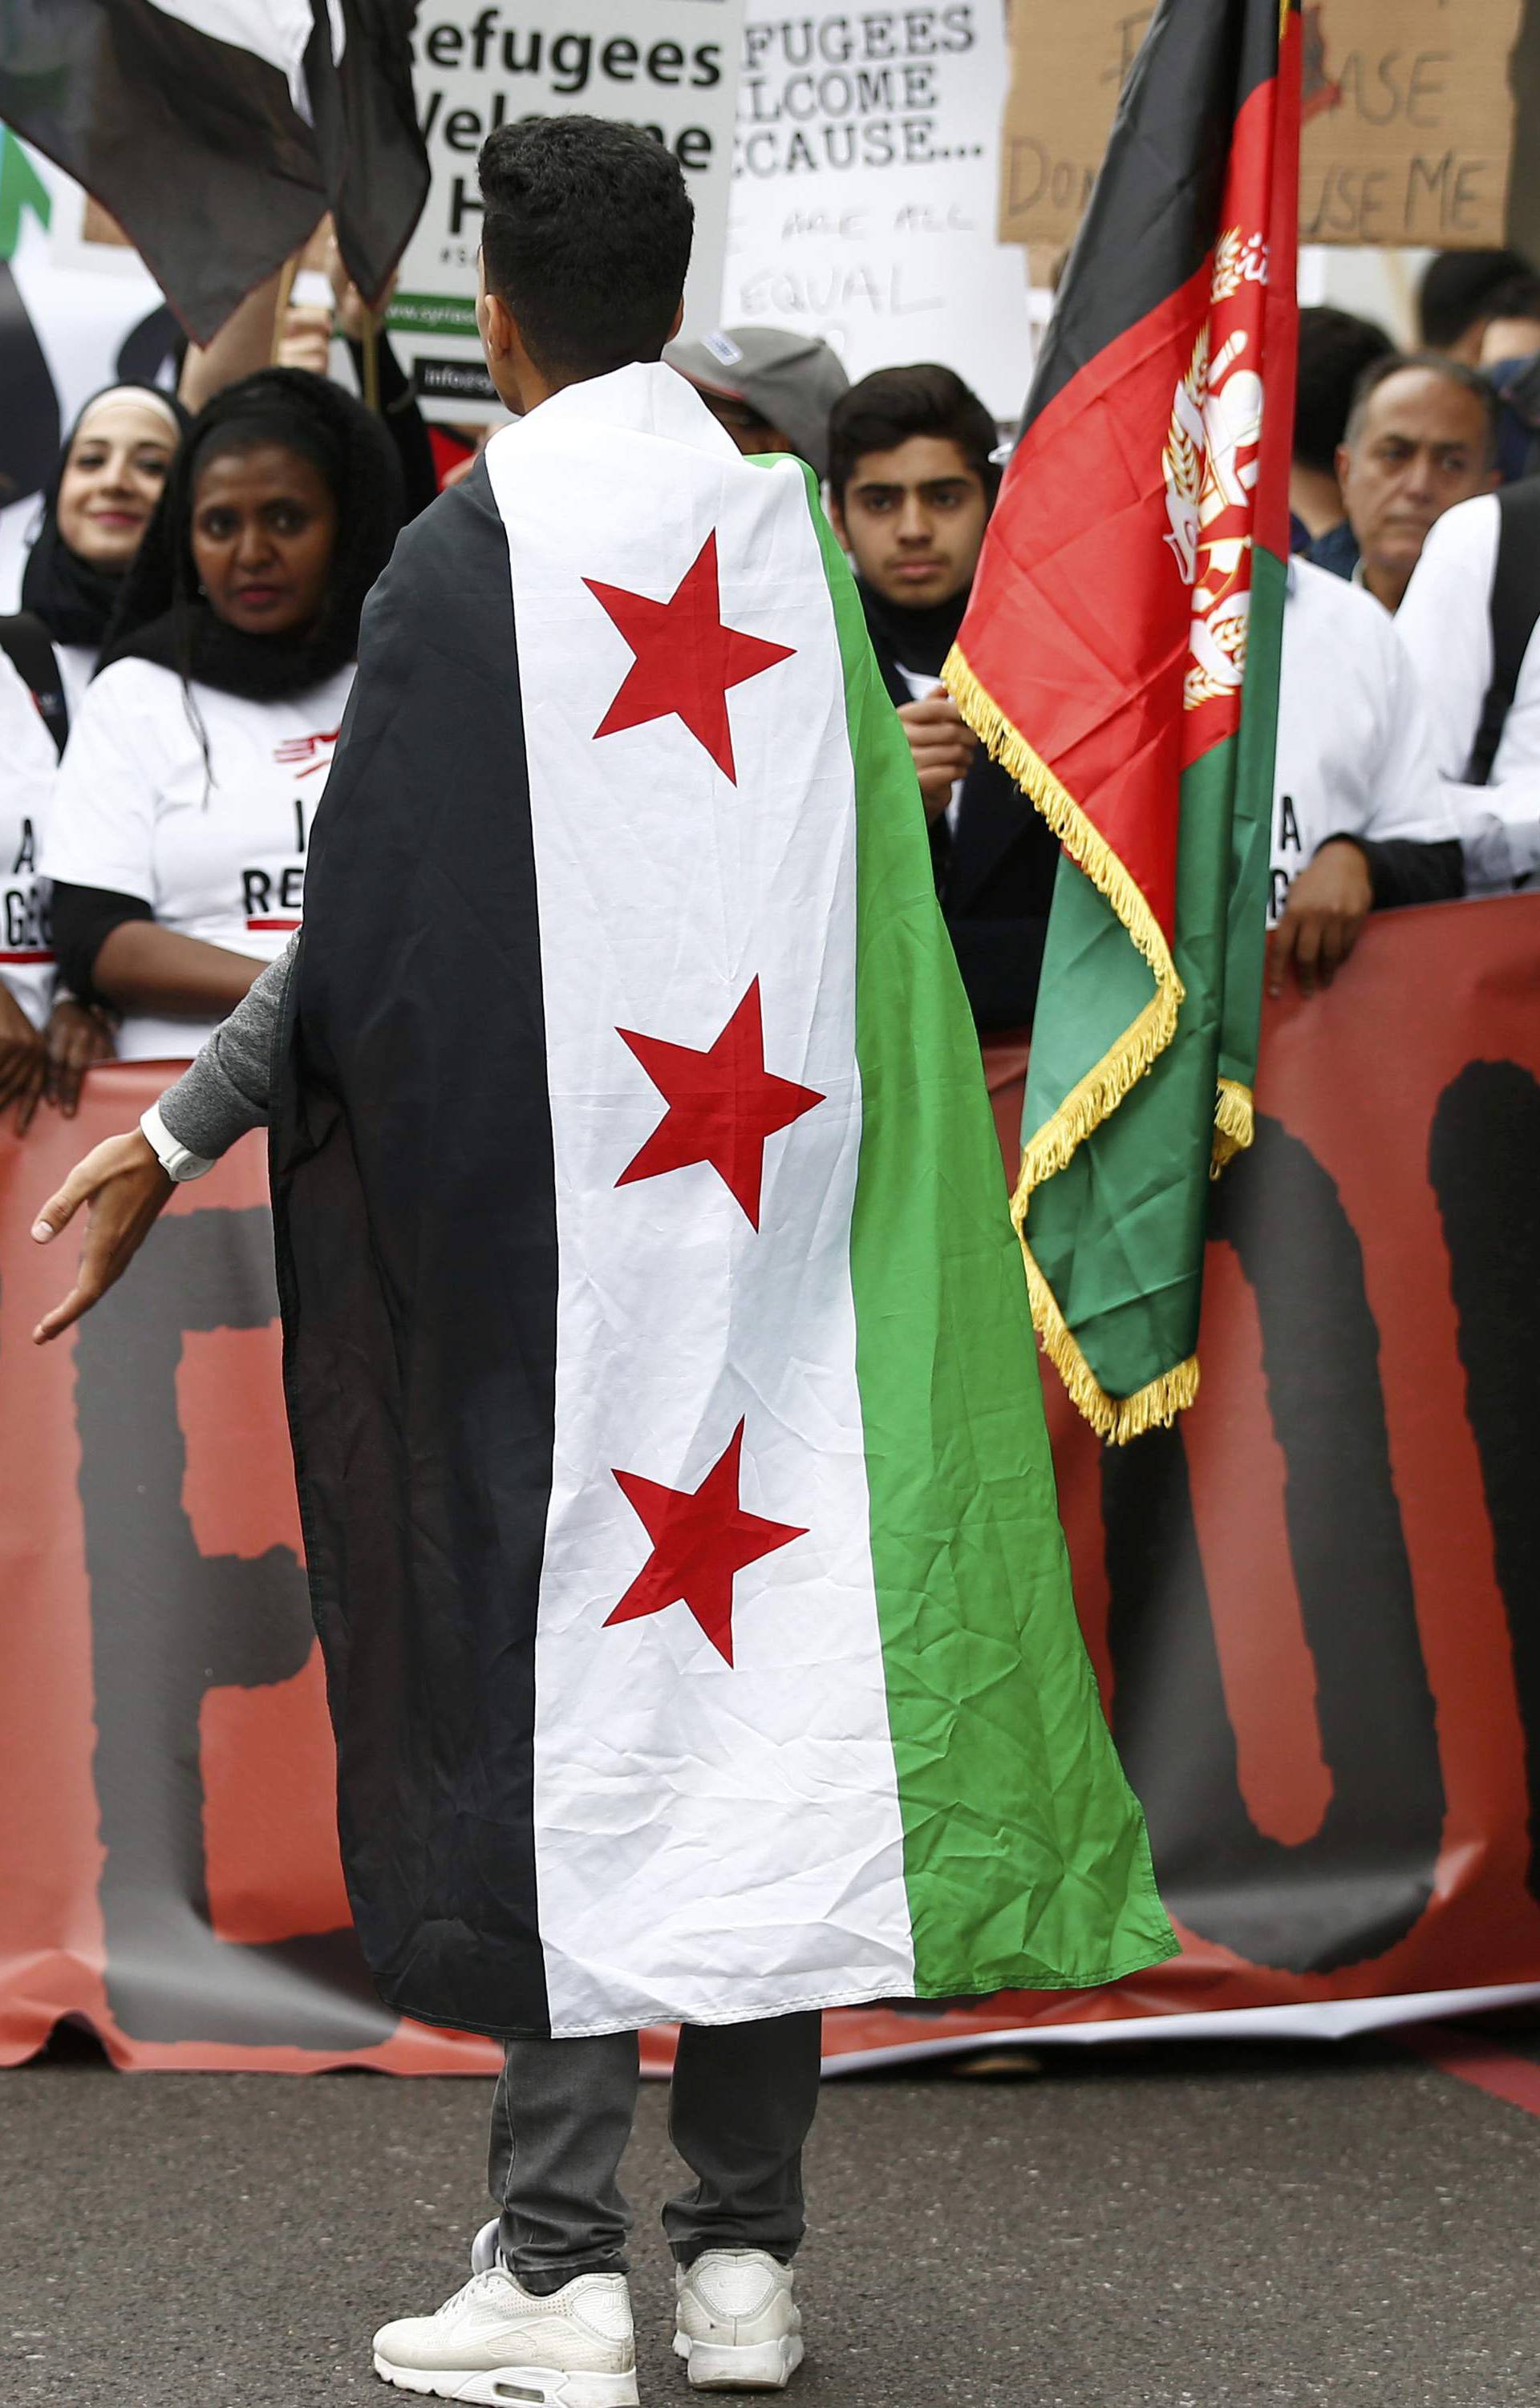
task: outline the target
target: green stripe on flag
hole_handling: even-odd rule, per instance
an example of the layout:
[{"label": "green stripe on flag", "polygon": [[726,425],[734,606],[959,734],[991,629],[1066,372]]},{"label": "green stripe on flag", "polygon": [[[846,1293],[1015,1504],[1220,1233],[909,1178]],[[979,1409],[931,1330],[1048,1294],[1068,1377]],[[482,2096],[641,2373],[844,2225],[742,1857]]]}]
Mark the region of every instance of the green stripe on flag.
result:
[{"label": "green stripe on flag", "polygon": [[[1224,996],[1236,738],[1204,753],[1182,777],[1175,964],[1186,991],[1175,1035],[1144,1075],[1058,1173],[1033,1189],[1023,1238],[1099,1385],[1112,1398],[1132,1396],[1169,1368],[1191,1360],[1197,1341],[1216,1093],[1218,1025]],[[1029,1078],[1024,1127],[1036,1130],[1049,1119],[1109,1029],[1115,1034],[1150,996],[1154,982],[1114,911],[1082,871],[1065,855],[1058,871]]]},{"label": "green stripe on flag", "polygon": [[874,1567],[919,1996],[971,1995],[1003,1987],[1083,1987],[1169,1957],[1177,1949],[1156,1893],[1144,1826],[1106,1730],[1074,1612],[1043,1412],[1027,1292],[971,1019],[938,908],[915,776],[900,724],[877,673],[855,586],[808,478],[840,637],[858,808],[856,1045],[863,1133],[850,1248]]}]

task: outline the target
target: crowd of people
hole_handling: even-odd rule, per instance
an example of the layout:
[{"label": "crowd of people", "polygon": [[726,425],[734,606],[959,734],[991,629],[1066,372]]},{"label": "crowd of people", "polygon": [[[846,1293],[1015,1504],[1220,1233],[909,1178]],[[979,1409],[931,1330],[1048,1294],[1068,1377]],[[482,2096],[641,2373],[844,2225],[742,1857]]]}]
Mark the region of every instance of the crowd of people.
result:
[{"label": "crowd of people", "polygon": [[[618,2171],[635,2099],[637,1997],[618,1976],[561,2025],[547,1997],[540,2013],[479,2019],[433,1985],[461,1961],[491,1988],[522,1981],[546,1946],[537,1912],[525,1910],[525,1856],[532,1898],[536,1824],[534,1555],[515,1528],[517,1509],[544,1543],[555,1456],[556,1335],[553,1300],[580,1292],[623,1368],[597,1360],[617,1390],[629,1380],[613,1300],[594,1306],[598,1246],[590,1257],[558,1231],[558,1165],[517,1133],[543,1182],[499,1187],[507,1152],[486,1153],[468,1122],[517,1125],[520,1090],[456,1118],[435,1076],[447,1057],[465,1059],[461,1023],[391,1089],[396,1117],[368,1110],[360,1062],[399,1065],[402,1034],[372,1004],[380,947],[359,936],[360,882],[389,883],[390,844],[414,826],[423,758],[454,777],[436,675],[466,710],[454,723],[465,760],[480,758],[480,846],[463,858],[513,871],[487,838],[517,815],[503,808],[532,709],[516,742],[489,708],[476,757],[468,725],[478,680],[502,695],[519,681],[472,656],[497,610],[466,583],[471,540],[490,527],[506,568],[495,448],[480,483],[408,536],[365,639],[366,666],[312,878],[309,935],[299,981],[318,965],[293,1073],[302,1110],[277,1181],[294,1363],[328,1266],[348,1268],[335,1283],[342,1352],[312,1336],[291,1387],[309,1507],[326,1499],[323,1552],[345,1559],[356,1619],[338,1618],[320,1554],[310,1553],[318,1599],[351,1652],[340,1713],[378,1714],[381,1754],[339,1722],[345,1785],[362,1763],[373,1856],[349,1856],[376,1953],[411,1960],[384,1992],[429,2019],[507,2037],[506,2073],[493,2108],[492,2187],[500,2214],[480,2235],[470,2281],[436,2315],[397,2318],[374,2336],[376,2372],[404,2389],[635,2408],[632,2318]],[[79,417],[40,507],[17,611],[0,626],[7,943],[0,963],[0,1104],[24,1127],[45,1100],[73,1111],[83,1068],[113,1053],[126,1059],[198,1055],[136,1131],[97,1150],[46,1207],[41,1234],[63,1228],[83,1199],[118,1188],[125,1260],[172,1190],[274,1113],[274,1040],[305,908],[309,844],[353,686],[366,596],[439,478],[409,388],[361,331],[377,410],[328,376],[331,329],[300,322],[268,329],[268,364],[202,365],[195,408],[157,389],[119,386]],[[855,679],[820,581],[805,638],[809,661],[851,714],[876,715],[869,789],[915,813],[899,917],[921,923],[954,1013],[957,1060],[972,1062],[971,1033],[928,908],[923,812],[937,894],[975,1026],[987,1051],[1029,1040],[1058,861],[1058,845],[1009,777],[982,752],[943,684],[1003,475],[1001,430],[981,399],[945,365],[895,364],[850,384],[829,347],[797,333],[727,327],[703,341],[665,345],[689,258],[691,210],[676,162],[636,130],[536,120],[497,130],[481,160],[485,209],[481,327],[491,378],[511,409],[529,413],[509,442],[559,481],[540,535],[559,543],[606,441],[675,453],[677,497],[742,480],[743,509],[770,529],[754,565],[777,559],[775,529],[795,529],[820,565],[826,531],[795,472],[752,475],[732,458],[705,410],[744,453],[788,452],[806,460],[856,594],[891,717],[858,647]],[[1294,468],[1295,549],[1288,577],[1274,800],[1268,983],[1329,983],[1374,909],[1510,889],[1534,867],[1540,811],[1529,801],[1531,753],[1540,752],[1540,477],[1529,476],[1529,378],[1540,380],[1540,297],[1529,269],[1510,253],[1437,263],[1423,288],[1422,349],[1407,356],[1383,332],[1334,311],[1306,311]],[[818,2007],[875,1994],[870,1981],[828,1989],[777,1927],[778,1896],[758,1853],[724,1877],[702,1850],[691,1866],[686,1931],[692,1962],[718,1946],[713,1881],[755,1891],[749,1921],[781,1950],[774,2013],[756,1991],[687,2018],[672,2106],[674,2136],[697,2186],[666,2216],[677,2260],[675,2347],[698,2388],[783,2389],[803,2354],[791,2273],[803,2224],[801,2146],[814,2112]],[[754,1514],[738,1499],[746,1419],[698,1489],[615,1469],[657,1555],[667,1501],[678,1559],[731,1613],[732,1548],[740,1570],[812,1532]],[[1036,1866],[1062,1857],[1074,1918],[1117,1912],[1117,1897],[1150,1889],[1140,1953],[1118,1965],[1154,1963],[1175,1946],[1153,1897],[1142,1831],[1110,1854],[1077,1809],[1077,1836],[1021,1817]],[[959,1244],[945,1312],[990,1337],[1004,1289],[994,1283],[1002,1254],[987,1146],[977,1150],[987,1239]],[[777,1132],[831,1098],[767,1067],[756,975],[728,1025],[759,1051],[753,1084]],[[1025,1523],[1013,1500],[1007,1545],[981,1516],[1022,1480],[960,1473],[974,1519],[958,1544],[975,1591],[990,1566],[1015,1562]],[[929,1913],[941,1924],[971,1914],[976,1858],[1002,1861],[1011,1880],[1009,1803],[967,1836]],[[731,1283],[735,1257],[709,1218],[655,1239],[670,1277]],[[1017,1411],[1009,1384],[932,1384],[915,1445],[928,1452],[941,1400],[959,1398],[958,1426],[1003,1427]],[[722,1161],[740,1136],[700,1116],[658,1169],[715,1168],[756,1243],[753,1211]],[[528,1742],[499,1728],[462,1760],[444,1741],[482,1727],[478,1665],[518,1684]],[[1105,1743],[1088,1670],[1041,1727],[1085,1759],[1094,1732]],[[476,1254],[462,1286],[441,1281],[446,1226],[468,1247],[473,1229],[519,1223],[518,1259]],[[521,852],[540,910],[570,893],[593,943],[607,939],[586,887],[593,858],[580,851],[540,889]],[[384,868],[369,785],[392,717],[417,715],[398,754]],[[684,1602],[690,1582],[666,1566],[634,1581],[603,1628]],[[390,1924],[374,1862],[396,1853],[423,1857],[403,1944]],[[952,1758],[937,1744],[934,1663],[914,1678],[927,1765],[940,1760],[943,1789],[918,1811],[941,1827]],[[724,695],[798,650],[711,621],[711,635],[753,649],[759,666],[719,657]],[[946,1556],[945,1504],[919,1478],[905,1501],[928,1565]],[[978,1988],[1043,1976],[1044,1960],[990,1933]],[[957,1340],[939,1301],[906,1327],[928,1366]],[[292,1246],[296,1167],[318,1164],[309,1253]],[[1002,1644],[977,1617],[965,1627],[975,1669],[1020,1652],[1023,1626]],[[555,272],[554,244],[532,240],[530,194],[587,271]],[[39,1328],[43,1340],[76,1321],[117,1269],[79,1288]],[[583,753],[609,735],[674,715],[668,706],[583,727]],[[809,1455],[833,1458],[830,1381],[816,1383],[818,1437]],[[822,1758],[817,1784],[857,1793],[879,1756],[834,1776]],[[839,1889],[864,1901],[857,1849],[841,1842]],[[353,946],[353,982],[332,1017],[324,982]],[[828,965],[814,966],[810,1019],[834,1013]],[[506,928],[482,972],[495,993],[510,976]],[[444,945],[446,996],[467,988],[464,954]],[[388,612],[415,579],[417,613],[405,635]],[[828,791],[816,763],[802,773],[821,824]],[[636,795],[673,788],[655,767],[632,774]],[[434,876],[463,903],[472,882],[440,864]],[[646,1377],[715,1379],[714,1359]],[[589,585],[600,599],[657,605],[632,589]],[[696,1048],[640,1038],[660,1056],[702,1058]],[[422,1211],[427,1191],[450,1194],[448,1219]],[[365,1208],[369,1242],[353,1244],[349,1210]],[[528,442],[555,404],[554,449]],[[956,1214],[971,1164],[959,1159],[947,1207]],[[908,1185],[910,1139],[885,1157]],[[623,812],[626,773],[592,770],[591,795],[612,774]],[[496,1945],[477,1924],[494,1889]],[[608,1203],[631,1175],[589,1183]],[[819,1653],[816,1677],[837,1684],[842,1672]],[[1110,1956],[1074,1961],[1099,1984]],[[937,1623],[916,1624],[918,1647],[936,1646]],[[846,1099],[862,1086],[865,1064],[843,1075]],[[1048,1485],[1055,1578],[1063,1565]],[[440,530],[458,529],[451,577]],[[698,556],[717,576],[714,531]],[[628,888],[611,920],[636,921]]]},{"label": "crowd of people", "polygon": [[[402,524],[430,502],[445,474],[387,341],[378,341],[376,412],[327,376],[333,335],[347,342],[361,381],[367,328],[358,297],[338,280],[335,321],[309,308],[257,328],[276,365],[251,369],[251,325],[184,370],[180,394],[119,384],[85,405],[42,495],[15,612],[0,623],[0,738],[10,768],[0,803],[7,930],[0,960],[0,1102],[24,1129],[44,1099],[73,1112],[85,1068],[103,1058],[188,1057],[300,924],[307,842],[352,681],[361,606]],[[1382,327],[1332,307],[1303,310],[1269,903],[1269,989],[1330,982],[1372,909],[1511,889],[1540,863],[1540,676],[1538,548],[1529,539],[1540,460],[1540,277],[1514,251],[1440,254],[1421,284],[1419,350],[1403,353]],[[852,561],[878,664],[913,752],[943,909],[981,1036],[1007,1048],[1029,1039],[1058,861],[1057,845],[1005,774],[982,754],[940,681],[961,620],[1008,449],[986,405],[944,365],[894,365],[852,384],[826,342],[773,328],[737,326],[666,352],[744,452],[792,451],[818,472],[834,531]]]}]

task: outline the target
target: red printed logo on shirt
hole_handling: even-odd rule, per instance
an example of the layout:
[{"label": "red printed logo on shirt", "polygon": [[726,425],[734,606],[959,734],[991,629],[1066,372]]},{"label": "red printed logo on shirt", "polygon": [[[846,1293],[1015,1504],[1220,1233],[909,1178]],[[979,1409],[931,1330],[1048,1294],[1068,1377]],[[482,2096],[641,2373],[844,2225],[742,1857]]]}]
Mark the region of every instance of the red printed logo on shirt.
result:
[{"label": "red printed logo on shirt", "polygon": [[306,765],[297,768],[296,774],[302,778],[328,766],[332,751],[340,734],[339,726],[333,730],[287,739],[276,748],[273,758],[282,766]]}]

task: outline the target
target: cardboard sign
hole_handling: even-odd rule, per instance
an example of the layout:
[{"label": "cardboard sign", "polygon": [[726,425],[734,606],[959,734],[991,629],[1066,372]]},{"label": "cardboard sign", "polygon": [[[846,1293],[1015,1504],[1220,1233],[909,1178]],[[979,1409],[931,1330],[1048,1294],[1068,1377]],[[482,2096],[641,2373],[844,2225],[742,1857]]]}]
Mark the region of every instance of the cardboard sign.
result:
[{"label": "cardboard sign", "polygon": [[772,0],[749,0],[722,316],[726,324],[766,322],[822,336],[838,350],[852,379],[894,363],[938,360],[955,367],[1002,420],[1019,413],[1032,358],[1026,263],[990,236],[999,172],[1000,108],[1008,59],[1001,0],[943,0],[943,5],[825,6],[789,16]]},{"label": "cardboard sign", "polygon": [[403,259],[387,321],[394,348],[414,379],[425,415],[449,421],[484,422],[503,415],[483,366],[473,317],[481,219],[475,163],[482,141],[497,126],[535,115],[581,113],[644,125],[669,147],[684,170],[696,210],[695,250],[685,297],[687,332],[705,333],[717,324],[743,0],[566,0],[562,7],[482,6],[482,0],[425,0],[414,33],[414,82],[434,178],[428,201]]},{"label": "cardboard sign", "polygon": [[[1310,244],[1456,247],[1501,244],[1505,238],[1516,122],[1507,69],[1522,16],[1522,0],[1486,0],[1479,9],[1455,9],[1447,0],[1309,0],[1304,8],[1304,123],[1302,156],[1300,237]],[[1073,239],[1105,148],[1119,92],[1155,11],[1112,0],[1068,13],[1050,0],[1014,0],[1012,81],[1002,147],[999,226],[1002,240],[1059,250]]]}]

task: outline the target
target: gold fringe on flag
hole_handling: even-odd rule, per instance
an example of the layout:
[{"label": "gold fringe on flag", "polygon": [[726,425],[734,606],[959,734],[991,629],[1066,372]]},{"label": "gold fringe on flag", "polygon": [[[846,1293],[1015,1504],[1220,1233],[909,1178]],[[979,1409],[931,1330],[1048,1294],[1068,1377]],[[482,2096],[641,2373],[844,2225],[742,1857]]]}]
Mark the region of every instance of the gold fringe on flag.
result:
[{"label": "gold fringe on flag", "polygon": [[1123,1445],[1158,1426],[1167,1426],[1195,1400],[1201,1381],[1197,1356],[1188,1357],[1128,1397],[1115,1398],[1102,1389],[1067,1323],[1028,1245],[1021,1225],[1025,1198],[1013,1211],[1026,1268],[1031,1311],[1041,1345],[1060,1376],[1072,1402],[1104,1441]]},{"label": "gold fringe on flag", "polygon": [[[953,645],[941,677],[969,727],[1031,800],[1071,858],[1102,895],[1152,971],[1157,992],[1110,1050],[1086,1073],[1026,1145],[1011,1211],[1025,1261],[1032,1313],[1039,1339],[1077,1409],[1103,1439],[1121,1445],[1155,1426],[1168,1426],[1196,1397],[1199,1381],[1198,1360],[1190,1356],[1128,1398],[1114,1398],[1101,1386],[1027,1244],[1024,1225],[1032,1190],[1065,1168],[1080,1146],[1148,1071],[1174,1036],[1185,990],[1163,933],[1138,884],[1082,808],[978,680],[959,647]],[[1250,1097],[1233,1082],[1222,1080],[1216,1115],[1216,1148],[1250,1142]],[[1230,1138],[1240,1125],[1244,1096],[1246,1136]]]},{"label": "gold fringe on flag", "polygon": [[1253,1094],[1250,1089],[1239,1082],[1221,1076],[1217,1082],[1211,1177],[1217,1178],[1236,1154],[1252,1146],[1255,1132]]}]

